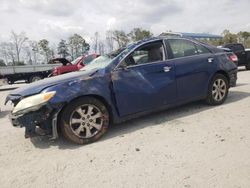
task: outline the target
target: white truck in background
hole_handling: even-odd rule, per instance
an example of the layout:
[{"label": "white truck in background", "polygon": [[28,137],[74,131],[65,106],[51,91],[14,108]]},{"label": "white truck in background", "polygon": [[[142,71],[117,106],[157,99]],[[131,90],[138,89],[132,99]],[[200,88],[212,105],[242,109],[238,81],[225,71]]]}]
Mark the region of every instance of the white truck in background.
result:
[{"label": "white truck in background", "polygon": [[0,67],[0,84],[5,84],[7,79],[7,83],[12,84],[16,81],[25,80],[25,82],[29,83],[37,81],[47,77],[52,73],[53,68],[60,66],[62,65],[60,64],[43,64],[39,65],[33,65],[13,66],[4,66]]}]

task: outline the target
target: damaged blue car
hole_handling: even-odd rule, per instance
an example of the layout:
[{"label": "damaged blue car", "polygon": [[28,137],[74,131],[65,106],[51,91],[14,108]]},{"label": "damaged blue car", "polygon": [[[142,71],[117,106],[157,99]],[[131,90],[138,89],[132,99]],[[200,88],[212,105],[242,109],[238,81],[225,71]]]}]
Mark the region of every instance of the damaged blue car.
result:
[{"label": "damaged blue car", "polygon": [[133,118],[186,103],[199,100],[204,100],[211,105],[220,105],[226,100],[229,88],[236,85],[237,75],[237,67],[228,57],[226,53],[222,50],[206,44],[191,39],[180,37],[157,37],[140,41],[106,55],[102,55],[94,60],[87,66],[83,68],[79,71],[39,81],[13,91],[6,97],[6,102],[10,101],[14,104],[13,110],[10,115],[13,126],[18,127],[25,127],[25,137],[32,137],[41,134],[41,130],[43,135],[50,135],[52,139],[56,139],[61,134],[69,140],[79,144],[86,144],[97,140],[106,133],[110,125],[118,123]]}]

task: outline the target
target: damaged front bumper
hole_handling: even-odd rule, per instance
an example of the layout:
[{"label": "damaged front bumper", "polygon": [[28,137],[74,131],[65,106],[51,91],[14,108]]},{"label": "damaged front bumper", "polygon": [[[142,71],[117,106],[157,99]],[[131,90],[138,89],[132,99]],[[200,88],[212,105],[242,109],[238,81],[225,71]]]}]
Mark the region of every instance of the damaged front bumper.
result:
[{"label": "damaged front bumper", "polygon": [[13,126],[16,127],[25,127],[25,138],[28,138],[36,136],[49,135],[51,139],[55,139],[58,138],[57,123],[57,117],[60,111],[60,107],[59,109],[52,108],[49,104],[47,104],[43,106],[39,109],[40,110],[28,112],[23,114],[19,114],[17,115],[12,113],[9,115],[9,119],[10,119]]}]

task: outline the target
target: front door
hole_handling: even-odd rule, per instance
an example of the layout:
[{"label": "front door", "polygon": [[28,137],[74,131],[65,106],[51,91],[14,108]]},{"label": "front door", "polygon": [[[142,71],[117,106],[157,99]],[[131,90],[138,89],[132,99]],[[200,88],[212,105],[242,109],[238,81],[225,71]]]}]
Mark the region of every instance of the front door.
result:
[{"label": "front door", "polygon": [[171,62],[167,62],[166,59],[165,50],[162,41],[148,43],[134,50],[124,61],[120,63],[119,67],[112,74],[113,87],[115,96],[120,116],[123,116],[139,112],[155,109],[167,104],[173,103],[176,99],[176,95],[175,70],[173,65]]}]

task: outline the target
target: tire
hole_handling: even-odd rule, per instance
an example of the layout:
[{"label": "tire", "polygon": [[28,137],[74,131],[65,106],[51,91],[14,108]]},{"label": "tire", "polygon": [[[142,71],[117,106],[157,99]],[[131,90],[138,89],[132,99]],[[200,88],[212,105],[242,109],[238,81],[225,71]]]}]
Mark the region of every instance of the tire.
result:
[{"label": "tire", "polygon": [[12,80],[8,80],[8,84],[10,85],[14,84],[14,81]]},{"label": "tire", "polygon": [[219,105],[223,104],[227,97],[228,93],[229,86],[229,82],[227,78],[224,75],[220,74],[216,74],[212,79],[209,85],[208,92],[207,96],[206,101],[209,105]]},{"label": "tire", "polygon": [[246,64],[245,68],[246,66],[246,70],[250,70],[250,61]]},{"label": "tire", "polygon": [[75,143],[80,144],[87,144],[96,141],[107,132],[109,124],[109,113],[105,105],[100,101],[95,98],[91,97],[85,97],[76,100],[67,105],[63,111],[60,117],[60,124],[63,136],[67,139]]},{"label": "tire", "polygon": [[31,76],[29,79],[29,81],[30,83],[38,81],[42,79],[43,78],[39,75],[34,75],[36,76]]}]

